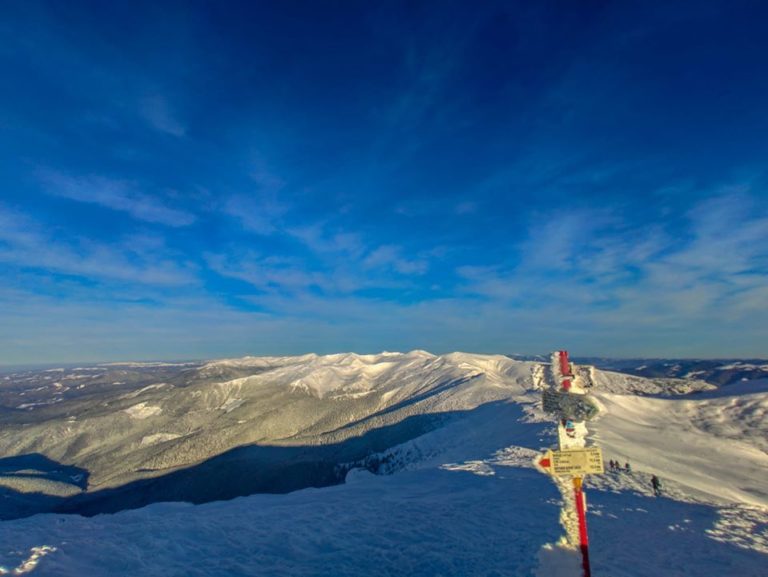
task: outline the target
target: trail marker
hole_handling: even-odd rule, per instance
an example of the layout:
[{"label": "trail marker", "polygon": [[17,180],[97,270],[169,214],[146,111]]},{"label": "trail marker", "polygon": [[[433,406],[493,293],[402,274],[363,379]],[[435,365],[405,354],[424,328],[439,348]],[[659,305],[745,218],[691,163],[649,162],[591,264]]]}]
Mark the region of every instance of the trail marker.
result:
[{"label": "trail marker", "polygon": [[588,447],[583,449],[571,449],[553,452],[552,459],[552,470],[554,475],[561,476],[568,475],[579,476],[590,474],[600,474],[604,473],[604,469],[601,449],[598,447]]},{"label": "trail marker", "polygon": [[581,449],[570,449],[558,451],[548,450],[538,461],[539,466],[543,468],[550,474],[556,476],[576,476],[580,477],[589,474],[600,474],[604,473],[604,468],[601,449],[598,447],[589,447]]},{"label": "trail marker", "polygon": [[551,474],[552,452],[553,451],[549,450],[538,460],[538,465],[546,470],[550,474]]},{"label": "trail marker", "polygon": [[[578,520],[579,536],[579,544],[582,555],[583,577],[591,577],[586,520],[586,500],[583,490],[582,481],[583,475],[604,473],[602,453],[599,447],[585,447],[586,428],[585,423],[594,417],[599,411],[597,405],[586,395],[581,386],[576,387],[578,394],[571,390],[573,385],[579,378],[574,374],[576,370],[569,360],[567,350],[554,352],[551,358],[551,373],[556,381],[549,389],[542,392],[542,406],[545,412],[558,416],[558,437],[560,451],[549,450],[537,460],[536,464],[551,475],[558,477],[571,477],[573,481],[575,506]],[[576,431],[580,427],[584,431]]]}]

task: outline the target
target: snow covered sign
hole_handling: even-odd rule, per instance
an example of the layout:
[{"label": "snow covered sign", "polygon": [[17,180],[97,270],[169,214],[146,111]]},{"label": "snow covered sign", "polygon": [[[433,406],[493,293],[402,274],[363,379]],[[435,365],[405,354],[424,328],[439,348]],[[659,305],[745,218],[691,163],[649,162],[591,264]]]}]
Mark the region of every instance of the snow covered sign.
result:
[{"label": "snow covered sign", "polygon": [[581,449],[572,449],[561,451],[552,451],[550,470],[553,475],[560,476],[570,475],[575,476],[582,476],[588,474],[600,474],[604,473],[604,469],[601,449],[598,447],[588,447]]},{"label": "snow covered sign", "polygon": [[578,421],[587,421],[591,419],[600,412],[598,408],[590,398],[585,395],[578,395],[548,390],[542,391],[542,407],[545,412],[557,414],[562,419],[568,419]]},{"label": "snow covered sign", "polygon": [[556,476],[582,476],[588,474],[600,474],[604,473],[604,469],[601,449],[598,447],[590,447],[581,449],[571,449],[559,451],[548,450],[536,463],[550,474]]},{"label": "snow covered sign", "polygon": [[560,413],[560,399],[561,395],[555,391],[547,390],[542,391],[542,406],[543,410],[547,413]]}]

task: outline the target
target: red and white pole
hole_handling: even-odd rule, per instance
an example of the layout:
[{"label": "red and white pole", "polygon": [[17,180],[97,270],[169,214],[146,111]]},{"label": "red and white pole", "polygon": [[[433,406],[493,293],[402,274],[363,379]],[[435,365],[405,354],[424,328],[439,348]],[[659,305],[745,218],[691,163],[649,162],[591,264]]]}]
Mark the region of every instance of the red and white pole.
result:
[{"label": "red and white pole", "polygon": [[588,537],[586,521],[586,507],[584,494],[582,488],[582,477],[574,477],[573,480],[575,501],[578,520],[579,535],[582,557],[583,577],[591,577],[591,571],[589,559],[588,542]]}]

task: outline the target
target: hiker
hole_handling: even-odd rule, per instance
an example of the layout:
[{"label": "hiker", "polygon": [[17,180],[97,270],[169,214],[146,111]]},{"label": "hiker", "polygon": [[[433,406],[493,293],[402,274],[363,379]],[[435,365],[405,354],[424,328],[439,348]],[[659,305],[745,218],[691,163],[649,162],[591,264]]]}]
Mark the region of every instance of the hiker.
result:
[{"label": "hiker", "polygon": [[625,468],[626,472],[631,472],[631,468],[629,462],[626,462],[625,464]]},{"label": "hiker", "polygon": [[615,468],[615,464],[613,460],[611,459],[609,462],[609,466],[610,470],[614,470]]},{"label": "hiker", "polygon": [[659,478],[654,474],[651,478],[651,482],[654,494],[657,497],[661,495],[661,484]]}]

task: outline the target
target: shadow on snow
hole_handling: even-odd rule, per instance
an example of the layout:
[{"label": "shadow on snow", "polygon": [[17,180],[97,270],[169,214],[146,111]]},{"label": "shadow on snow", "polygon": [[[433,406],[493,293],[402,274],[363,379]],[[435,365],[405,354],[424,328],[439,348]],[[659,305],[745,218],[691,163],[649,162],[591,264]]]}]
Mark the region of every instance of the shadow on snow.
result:
[{"label": "shadow on snow", "polygon": [[294,446],[252,445],[237,447],[186,468],[173,470],[164,474],[130,482],[118,487],[87,491],[89,471],[59,463],[37,453],[0,459],[0,478],[22,477],[36,481],[66,482],[77,487],[78,493],[70,496],[58,496],[47,491],[23,489],[9,482],[0,487],[0,520],[21,518],[43,512],[69,513],[87,516],[138,508],[157,502],[179,501],[199,504],[261,493],[285,493],[311,487],[323,487],[343,483],[350,463],[359,462],[372,455],[420,436],[443,425],[448,421],[466,415],[469,411],[410,416],[397,423],[373,429],[360,436],[350,438],[338,443]]}]

